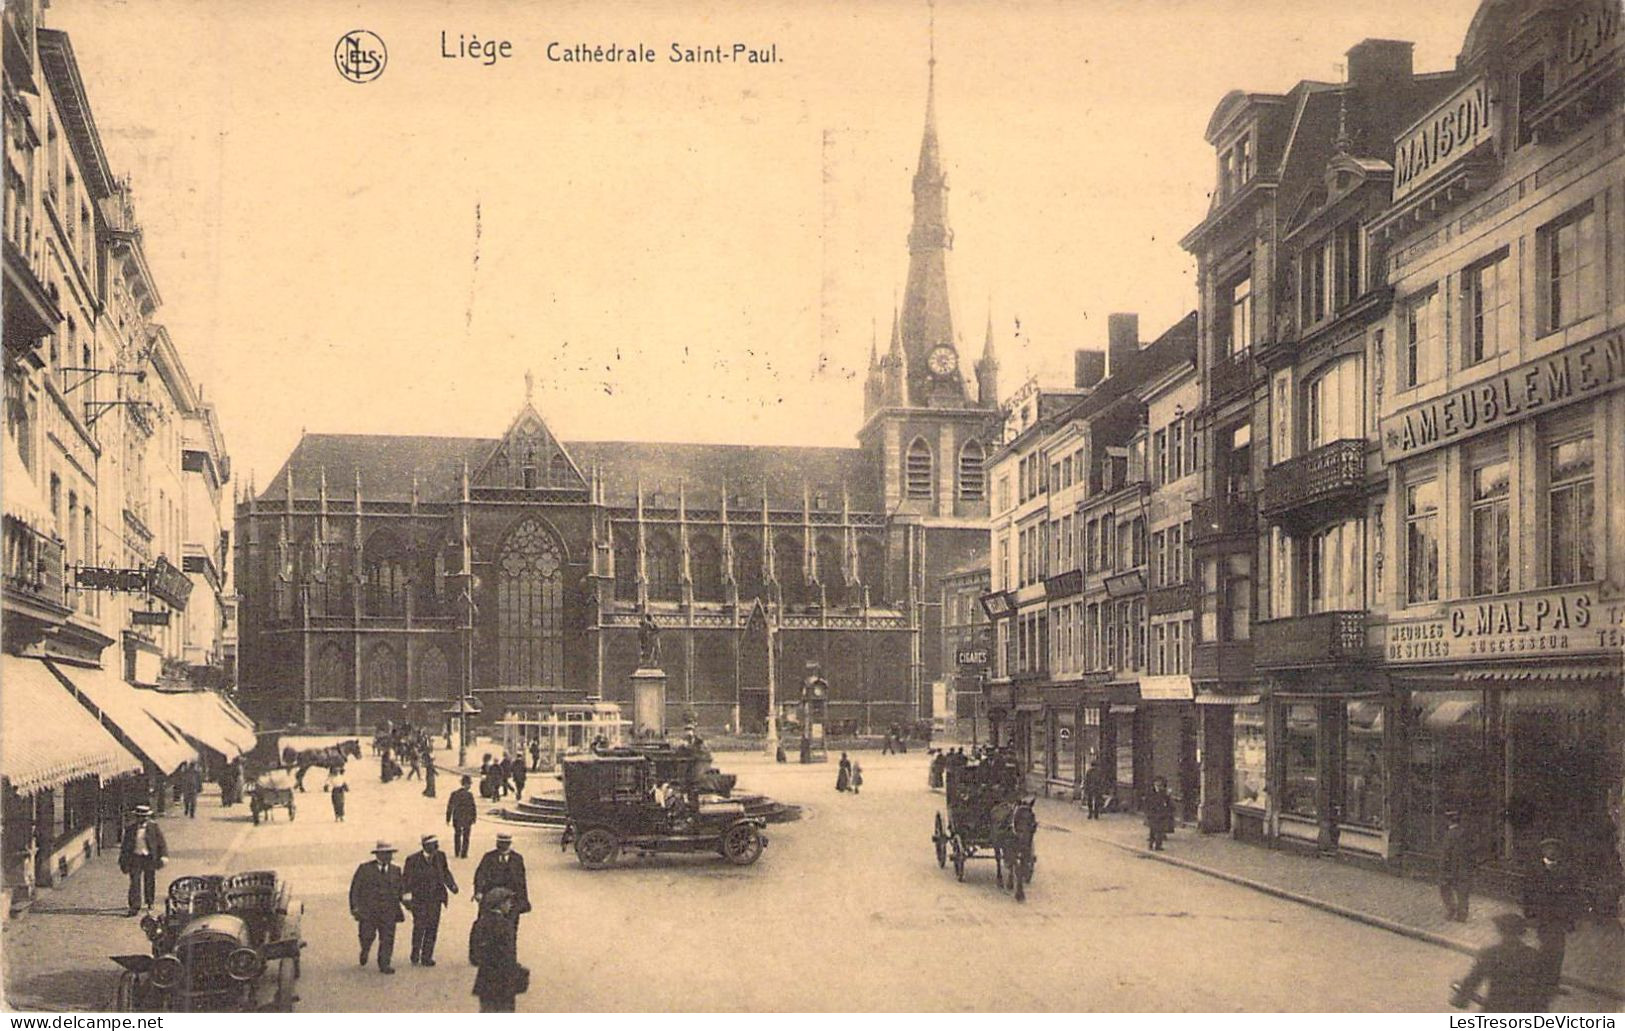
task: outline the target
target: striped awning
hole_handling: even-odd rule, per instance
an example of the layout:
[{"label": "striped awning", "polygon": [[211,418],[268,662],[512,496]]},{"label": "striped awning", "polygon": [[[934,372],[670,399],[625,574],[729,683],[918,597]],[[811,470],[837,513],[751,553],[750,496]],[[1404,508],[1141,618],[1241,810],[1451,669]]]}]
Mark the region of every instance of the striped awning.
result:
[{"label": "striped awning", "polygon": [[1247,705],[1258,704],[1261,700],[1261,695],[1257,693],[1229,695],[1222,694],[1202,693],[1195,697],[1194,702],[1198,705]]},{"label": "striped awning", "polygon": [[0,775],[21,795],[31,794],[81,777],[92,776],[105,780],[142,769],[142,762],[128,750],[81,705],[41,660],[5,655],[0,658]]},{"label": "striped awning", "polygon": [[1614,667],[1565,664],[1561,663],[1522,667],[1490,667],[1455,670],[1453,679],[1459,683],[1508,682],[1568,684],[1611,679],[1621,677],[1622,671],[1616,661]]},{"label": "striped awning", "polygon": [[184,692],[147,691],[145,701],[160,720],[195,743],[219,753],[229,761],[252,750],[258,741],[251,722],[233,707],[228,711],[229,702],[213,691],[201,690]]},{"label": "striped awning", "polygon": [[41,533],[55,532],[55,522],[37,484],[22,459],[15,440],[7,433],[4,443],[3,472],[3,504],[4,514],[25,523]]},{"label": "striped awning", "polygon": [[157,695],[153,692],[135,687],[121,679],[114,671],[97,668],[82,668],[47,663],[57,676],[106,723],[111,725],[129,744],[159,772],[167,776],[200,756],[183,735],[166,724],[145,701]]}]

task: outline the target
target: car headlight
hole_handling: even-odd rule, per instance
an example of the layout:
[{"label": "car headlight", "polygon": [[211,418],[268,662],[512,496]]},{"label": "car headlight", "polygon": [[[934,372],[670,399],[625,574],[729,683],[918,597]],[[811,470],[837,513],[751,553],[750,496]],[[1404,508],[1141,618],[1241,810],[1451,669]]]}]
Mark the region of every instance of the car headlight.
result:
[{"label": "car headlight", "polygon": [[158,957],[154,962],[151,971],[151,982],[157,987],[163,989],[172,988],[180,982],[184,971],[184,966],[179,957],[173,954],[168,954]]},{"label": "car headlight", "polygon": [[153,916],[148,915],[143,917],[140,922],[141,929],[150,940],[156,941],[160,934],[162,929],[162,923]]},{"label": "car headlight", "polygon": [[228,955],[225,962],[225,970],[230,977],[239,981],[249,981],[258,978],[266,966],[265,960],[255,948],[245,946],[235,950]]}]

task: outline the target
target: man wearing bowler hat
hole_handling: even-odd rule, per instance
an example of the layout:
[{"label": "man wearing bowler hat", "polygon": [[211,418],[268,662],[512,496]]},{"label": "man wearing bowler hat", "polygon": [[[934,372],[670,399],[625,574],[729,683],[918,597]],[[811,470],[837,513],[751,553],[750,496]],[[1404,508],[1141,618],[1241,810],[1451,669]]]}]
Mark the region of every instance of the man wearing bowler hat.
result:
[{"label": "man wearing bowler hat", "polygon": [[421,850],[408,857],[404,866],[404,878],[413,918],[410,962],[428,967],[436,966],[433,958],[442,908],[448,903],[449,893],[457,893],[459,888],[449,868],[446,856],[440,851],[436,834],[427,834],[421,838]]},{"label": "man wearing bowler hat", "polygon": [[128,912],[131,917],[137,915],[143,907],[150,911],[154,903],[156,891],[156,872],[166,862],[167,846],[163,833],[156,822],[152,820],[152,808],[146,804],[136,805],[133,811],[134,820],[126,829],[120,848],[119,869],[129,876]]},{"label": "man wearing bowler hat", "polygon": [[521,914],[530,911],[531,906],[528,894],[528,884],[523,857],[512,849],[512,835],[502,831],[496,837],[496,847],[483,856],[475,872],[473,898],[477,902],[494,887],[505,887],[516,895],[510,912],[516,931]]},{"label": "man wearing bowler hat", "polygon": [[373,861],[362,863],[355,871],[350,889],[349,904],[352,915],[358,922],[361,966],[366,966],[374,937],[378,942],[378,970],[385,975],[395,973],[391,964],[396,925],[404,920],[401,902],[406,889],[403,871],[392,863],[395,848],[391,843],[381,840],[375,844]]}]

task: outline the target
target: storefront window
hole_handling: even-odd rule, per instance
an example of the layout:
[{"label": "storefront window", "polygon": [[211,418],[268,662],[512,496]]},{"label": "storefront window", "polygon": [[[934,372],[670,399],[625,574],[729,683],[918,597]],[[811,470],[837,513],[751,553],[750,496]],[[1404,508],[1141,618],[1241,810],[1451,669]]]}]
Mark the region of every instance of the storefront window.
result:
[{"label": "storefront window", "polygon": [[1316,799],[1317,777],[1317,717],[1315,704],[1291,704],[1284,706],[1283,767],[1284,778],[1281,812],[1312,817],[1319,815]]},{"label": "storefront window", "polygon": [[1031,772],[1040,776],[1048,776],[1047,760],[1049,753],[1049,726],[1042,713],[1034,714],[1031,732],[1031,748],[1029,768]]},{"label": "storefront window", "polygon": [[[1507,774],[1506,811],[1514,833],[1529,842],[1556,835],[1577,843],[1610,840],[1615,835],[1606,825],[1610,778],[1606,731],[1610,721],[1604,710],[1602,692],[1591,690],[1519,689],[1501,692],[1501,717]],[[1581,863],[1606,861],[1604,856],[1586,856]]]},{"label": "storefront window", "polygon": [[1384,710],[1381,701],[1354,700],[1347,702],[1344,790],[1342,821],[1353,825],[1381,829],[1384,825],[1384,804],[1385,782],[1383,760]]},{"label": "storefront window", "polygon": [[1237,805],[1262,809],[1268,809],[1268,792],[1266,776],[1266,730],[1264,708],[1259,704],[1235,706],[1233,751],[1234,757],[1234,796]]},{"label": "storefront window", "polygon": [[1058,778],[1069,782],[1076,779],[1077,734],[1075,712],[1071,710],[1055,712],[1056,755],[1055,774]]},{"label": "storefront window", "polygon": [[1446,826],[1443,814],[1454,809],[1477,826],[1492,826],[1497,815],[1492,765],[1487,760],[1484,737],[1484,695],[1478,691],[1432,691],[1413,695],[1408,711],[1409,763],[1408,775],[1409,793],[1406,824],[1408,846],[1415,851],[1434,852]]},{"label": "storefront window", "polygon": [[1126,788],[1134,784],[1134,741],[1135,715],[1132,711],[1124,713],[1114,713],[1111,717],[1116,723],[1116,779],[1118,784]]}]

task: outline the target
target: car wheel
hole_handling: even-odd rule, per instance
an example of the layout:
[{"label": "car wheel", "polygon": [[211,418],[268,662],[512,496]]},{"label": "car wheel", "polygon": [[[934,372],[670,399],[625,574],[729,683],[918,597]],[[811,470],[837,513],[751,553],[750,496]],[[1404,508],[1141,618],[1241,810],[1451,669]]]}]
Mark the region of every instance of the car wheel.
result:
[{"label": "car wheel", "polygon": [[741,821],[728,828],[724,833],[722,843],[722,851],[725,858],[734,865],[745,866],[753,864],[762,854],[763,844],[760,832],[755,825]]},{"label": "car wheel", "polygon": [[592,827],[580,833],[576,839],[575,847],[579,863],[589,869],[601,869],[613,864],[619,851],[619,843],[613,833],[603,827]]}]

